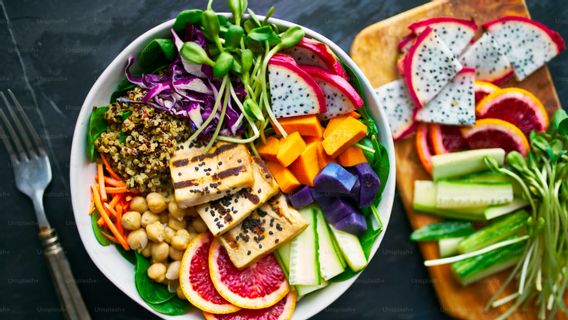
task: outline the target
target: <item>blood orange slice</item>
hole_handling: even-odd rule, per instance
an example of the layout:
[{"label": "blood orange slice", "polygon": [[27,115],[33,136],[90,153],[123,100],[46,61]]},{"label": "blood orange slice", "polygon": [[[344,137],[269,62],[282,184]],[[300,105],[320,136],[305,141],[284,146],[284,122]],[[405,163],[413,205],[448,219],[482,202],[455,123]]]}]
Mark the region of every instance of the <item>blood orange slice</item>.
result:
[{"label": "blood orange slice", "polygon": [[233,313],[241,309],[233,305],[226,301],[222,296],[218,294],[211,280],[209,273],[208,261],[210,245],[212,241],[212,236],[207,233],[203,233],[193,239],[188,245],[181,262],[179,278],[181,287],[184,294],[188,301],[196,307],[205,312],[222,314]]},{"label": "blood orange slice", "polygon": [[260,309],[267,308],[275,304],[288,294],[290,289],[285,276],[276,259],[273,254],[268,255],[242,270],[238,270],[230,260],[225,248],[220,245],[218,241],[213,241],[210,248],[209,255],[209,269],[213,283],[220,295],[233,304],[240,307],[250,309]]},{"label": "blood orange slice", "polygon": [[461,133],[461,128],[457,126],[451,126],[435,124],[431,124],[428,131],[429,139],[432,149],[436,155],[441,154],[462,150],[467,148],[467,144]]},{"label": "blood orange slice", "polygon": [[513,124],[518,127],[527,137],[532,130],[539,131],[543,131],[547,128],[549,121],[547,113],[542,103],[533,94],[526,90],[518,88],[507,88],[498,90],[485,97],[476,107],[476,112],[479,118],[495,118],[503,120]]},{"label": "blood orange slice", "polygon": [[280,320],[291,319],[296,303],[296,295],[294,292],[290,292],[286,297],[282,299],[276,304],[268,308],[255,310],[243,309],[237,312],[230,314],[219,315],[204,313],[205,318],[208,320]]},{"label": "blood orange slice", "polygon": [[494,148],[502,148],[507,152],[515,150],[524,155],[528,153],[530,147],[527,139],[521,130],[511,123],[498,119],[488,118],[476,121],[475,126],[462,129],[462,133],[468,144],[471,149]]},{"label": "blood orange slice", "polygon": [[490,94],[500,89],[499,87],[492,83],[483,81],[476,81],[474,82],[475,102],[476,106],[478,105],[481,100]]},{"label": "blood orange slice", "polygon": [[432,170],[431,158],[432,154],[432,147],[428,137],[429,125],[424,123],[420,123],[417,128],[415,140],[415,144],[420,161],[422,165],[427,172],[431,174]]}]

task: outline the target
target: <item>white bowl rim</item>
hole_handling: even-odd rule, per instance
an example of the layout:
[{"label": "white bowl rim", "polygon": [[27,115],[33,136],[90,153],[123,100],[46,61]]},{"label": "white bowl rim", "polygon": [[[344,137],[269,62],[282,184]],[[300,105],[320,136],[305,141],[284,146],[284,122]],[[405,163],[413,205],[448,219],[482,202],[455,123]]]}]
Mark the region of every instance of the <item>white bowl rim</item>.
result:
[{"label": "white bowl rim", "polygon": [[[112,246],[106,247],[100,246],[93,237],[90,221],[86,222],[87,217],[84,208],[88,207],[89,200],[74,194],[78,192],[80,181],[89,178],[81,178],[88,161],[84,147],[86,127],[96,93],[104,86],[106,80],[112,72],[118,68],[123,71],[128,56],[135,53],[135,48],[140,47],[161,33],[167,32],[173,25],[175,18],[154,27],[140,35],[118,54],[102,73],[91,88],[82,106],[75,125],[70,158],[70,181],[72,202],[75,220],[81,240],[90,258],[101,272],[121,291],[147,310],[164,319],[175,319],[186,318],[191,319],[190,315],[176,316],[166,316],[155,311],[140,298],[134,287],[133,268],[130,276],[113,274],[114,268],[109,267],[103,256],[107,254],[111,254],[124,260]],[[357,75],[361,80],[361,84],[365,93],[368,108],[375,119],[378,127],[380,141],[386,148],[390,163],[389,176],[383,194],[381,202],[378,207],[383,224],[383,231],[374,244],[369,260],[374,257],[385,235],[390,218],[395,192],[395,169],[394,146],[386,116],[379,106],[373,93],[373,88],[360,69],[342,49],[326,37],[306,27],[301,26],[308,37],[318,40],[328,45]],[[305,297],[298,304],[294,314],[295,319],[308,319],[330,305],[344,293],[355,281],[361,273],[346,281],[332,283],[327,287]],[[299,25],[291,22],[271,17],[270,21],[285,28]],[[228,16],[231,14],[221,13]]]}]

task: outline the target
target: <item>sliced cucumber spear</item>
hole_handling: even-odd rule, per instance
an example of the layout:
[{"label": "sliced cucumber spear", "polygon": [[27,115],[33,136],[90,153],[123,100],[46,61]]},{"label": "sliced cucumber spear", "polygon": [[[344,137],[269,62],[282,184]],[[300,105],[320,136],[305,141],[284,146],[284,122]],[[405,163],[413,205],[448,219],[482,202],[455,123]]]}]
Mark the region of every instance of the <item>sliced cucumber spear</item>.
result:
[{"label": "sliced cucumber spear", "polygon": [[462,237],[459,237],[455,238],[449,238],[441,239],[438,241],[438,245],[440,257],[444,258],[458,254],[458,246],[459,242],[464,238]]},{"label": "sliced cucumber spear", "polygon": [[527,234],[528,219],[529,215],[527,211],[521,210],[504,217],[489,225],[482,228],[463,239],[458,245],[458,252],[463,253],[472,252],[477,250],[499,242],[514,236],[521,236]]},{"label": "sliced cucumber spear", "polygon": [[336,276],[345,270],[346,265],[342,255],[329,229],[329,227],[320,208],[315,207],[314,209],[316,217],[316,227],[318,243],[318,254],[321,277],[325,280],[328,280]]},{"label": "sliced cucumber spear", "polygon": [[432,176],[435,181],[462,176],[477,172],[488,170],[488,168],[484,160],[485,157],[489,157],[495,159],[499,164],[503,164],[505,156],[505,150],[498,148],[494,148],[490,149],[482,149],[472,150],[436,155],[432,157]]},{"label": "sliced cucumber spear", "polygon": [[350,233],[340,230],[334,228],[333,226],[329,225],[333,235],[345,260],[353,272],[357,272],[363,269],[367,265],[367,261],[359,239],[354,235]]},{"label": "sliced cucumber spear", "polygon": [[316,228],[316,217],[312,206],[300,209],[300,212],[306,219],[309,223],[309,226],[293,240],[290,245],[290,263],[289,276],[288,280],[291,285],[320,285],[320,278],[318,257],[317,253],[318,249],[318,244]]},{"label": "sliced cucumber spear", "polygon": [[513,189],[511,183],[475,183],[456,181],[441,181],[437,183],[436,208],[449,209],[479,207],[494,205],[509,204],[513,199]]},{"label": "sliced cucumber spear", "polygon": [[453,238],[466,236],[471,234],[475,231],[471,222],[467,221],[442,221],[444,222],[433,223],[416,230],[411,234],[410,239],[414,241],[427,241],[438,240],[448,238]]}]

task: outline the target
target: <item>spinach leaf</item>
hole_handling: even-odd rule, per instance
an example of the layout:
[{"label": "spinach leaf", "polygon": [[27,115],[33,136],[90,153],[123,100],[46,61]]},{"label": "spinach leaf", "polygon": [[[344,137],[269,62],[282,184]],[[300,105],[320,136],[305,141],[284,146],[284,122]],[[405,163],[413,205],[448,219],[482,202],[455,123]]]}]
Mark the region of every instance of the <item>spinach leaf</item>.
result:
[{"label": "spinach leaf", "polygon": [[178,298],[179,297],[175,297],[167,301],[159,304],[155,304],[147,303],[151,308],[162,314],[176,316],[174,315],[178,315],[187,314],[189,307],[189,303]]},{"label": "spinach leaf", "polygon": [[132,264],[135,265],[136,265],[136,259],[135,251],[132,250],[126,251],[121,245],[117,244],[114,246],[121,255],[123,257]]},{"label": "spinach leaf", "polygon": [[175,45],[171,39],[153,39],[146,45],[138,57],[138,61],[140,66],[143,73],[149,73],[155,70],[160,67],[168,64],[175,59],[177,52]]},{"label": "spinach leaf", "polygon": [[128,111],[124,111],[121,115],[121,120],[124,122],[133,112],[130,110],[126,110]]},{"label": "spinach leaf", "polygon": [[137,86],[126,79],[123,79],[119,84],[116,89],[112,94],[111,96],[110,103],[114,103],[119,97],[123,96],[129,91],[135,88]]},{"label": "spinach leaf", "polygon": [[94,235],[100,245],[104,246],[108,246],[111,242],[102,234],[100,229],[97,223],[100,217],[99,213],[95,210],[91,215],[91,223]]},{"label": "spinach leaf", "polygon": [[377,153],[375,161],[371,166],[376,173],[381,183],[380,187],[377,193],[373,202],[373,206],[378,206],[382,198],[382,194],[384,190],[387,183],[389,177],[390,163],[388,156],[387,150],[383,145],[379,143],[377,137],[373,135],[372,140],[375,146],[375,152]]},{"label": "spinach leaf", "polygon": [[91,161],[96,161],[96,152],[94,142],[102,133],[106,131],[108,127],[108,123],[104,117],[104,115],[108,109],[108,106],[103,106],[94,108],[91,114],[89,122],[89,126],[87,138],[88,138],[88,154]]},{"label": "spinach leaf", "polygon": [[201,16],[202,18],[203,11],[198,9],[193,9],[191,10],[185,10],[180,12],[176,17],[175,23],[174,23],[173,28],[179,35],[184,31],[188,24],[195,24],[201,21]]},{"label": "spinach leaf", "polygon": [[136,252],[135,283],[136,288],[141,298],[150,305],[162,303],[168,301],[174,297],[176,293],[170,293],[165,285],[160,284],[153,281],[147,276],[147,271],[150,265],[150,261],[140,254],[141,253]]}]

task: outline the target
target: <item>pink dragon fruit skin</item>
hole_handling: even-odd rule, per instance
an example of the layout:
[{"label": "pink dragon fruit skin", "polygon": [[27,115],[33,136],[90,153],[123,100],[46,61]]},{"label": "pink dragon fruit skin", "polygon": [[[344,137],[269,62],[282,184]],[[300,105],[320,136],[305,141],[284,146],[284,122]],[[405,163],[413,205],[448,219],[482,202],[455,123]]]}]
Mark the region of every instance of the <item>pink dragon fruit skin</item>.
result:
[{"label": "pink dragon fruit skin", "polygon": [[427,103],[435,97],[442,89],[462,68],[462,66],[452,53],[433,31],[430,27],[426,27],[417,38],[404,60],[405,66],[404,78],[409,92],[412,99],[419,108],[423,107]]},{"label": "pink dragon fruit skin", "polygon": [[476,42],[466,49],[466,50],[459,59],[464,67],[476,68],[476,80],[485,81],[496,84],[500,84],[510,79],[513,74],[513,69],[508,59],[499,50],[495,41],[490,33],[484,33]]},{"label": "pink dragon fruit skin", "polygon": [[521,81],[545,64],[566,48],[565,43],[560,34],[552,30],[540,23],[525,17],[515,16],[506,16],[484,24],[483,26],[493,37],[499,46],[500,51],[508,58],[512,65],[517,80]]},{"label": "pink dragon fruit skin", "polygon": [[314,78],[326,96],[326,112],[320,114],[320,118],[327,120],[336,116],[353,111],[363,106],[364,102],[363,100],[349,82],[340,76],[327,71],[321,68],[313,66],[301,66],[301,68]]},{"label": "pink dragon fruit skin", "polygon": [[417,35],[424,31],[428,26],[432,29],[456,57],[458,57],[468,45],[474,37],[478,27],[472,20],[460,19],[452,17],[437,17],[433,18],[429,18],[418,21],[408,26]]},{"label": "pink dragon fruit skin", "polygon": [[349,78],[341,63],[329,48],[327,45],[318,41],[304,37],[297,45],[284,51],[295,59],[298,64],[305,65],[316,66],[338,75],[347,80],[349,80]]},{"label": "pink dragon fruit skin", "polygon": [[277,118],[280,118],[323,113],[326,111],[326,105],[325,96],[322,90],[314,79],[307,73],[298,66],[293,58],[284,54],[277,54],[269,61],[268,68],[268,75],[271,103],[272,110]]}]

